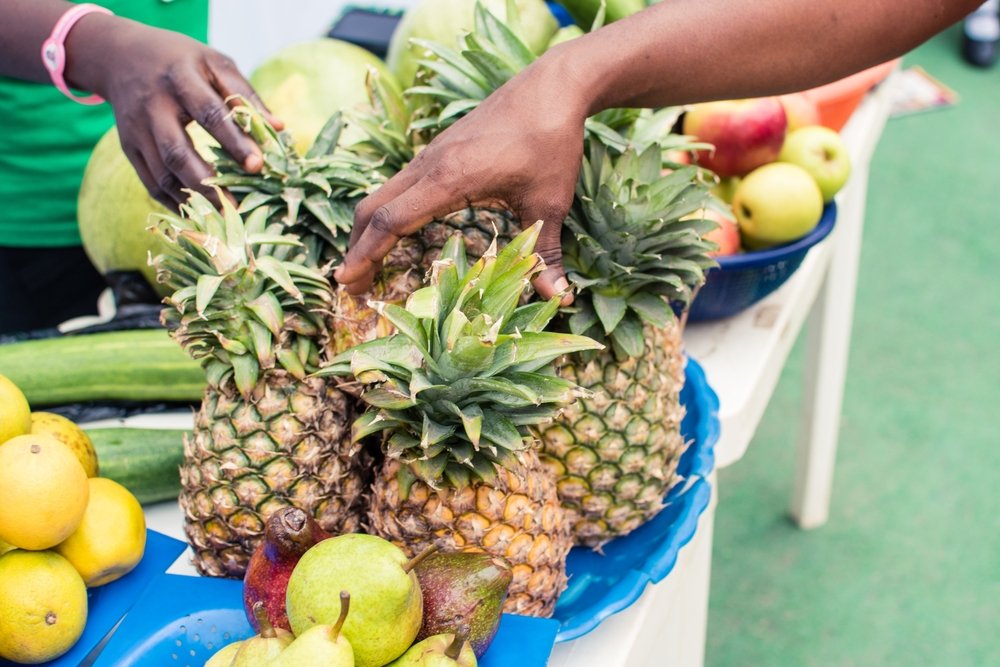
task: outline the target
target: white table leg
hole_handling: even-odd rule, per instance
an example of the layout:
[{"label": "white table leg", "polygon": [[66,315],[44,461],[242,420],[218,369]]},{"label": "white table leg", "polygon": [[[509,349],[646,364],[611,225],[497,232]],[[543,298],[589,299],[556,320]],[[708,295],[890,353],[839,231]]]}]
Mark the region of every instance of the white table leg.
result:
[{"label": "white table leg", "polygon": [[[853,141],[848,144],[862,148],[851,154],[853,172],[847,185],[838,198],[838,223],[834,232],[832,256],[822,289],[809,317],[804,385],[804,406],[798,445],[797,467],[790,513],[801,529],[821,527],[828,519],[850,342],[869,175],[869,164],[877,141]],[[864,129],[880,134],[888,114],[893,76],[877,90],[879,118]],[[844,131],[845,135],[858,129],[849,125]]]}]

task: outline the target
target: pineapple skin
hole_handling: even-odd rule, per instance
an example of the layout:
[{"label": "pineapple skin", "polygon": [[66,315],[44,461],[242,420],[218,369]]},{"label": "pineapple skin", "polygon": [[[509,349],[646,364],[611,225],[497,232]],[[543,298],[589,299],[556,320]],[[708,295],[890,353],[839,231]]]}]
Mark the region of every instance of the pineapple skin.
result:
[{"label": "pineapple skin", "polygon": [[567,517],[558,500],[555,481],[540,461],[534,449],[521,453],[521,463],[510,470],[499,468],[494,484],[479,482],[469,487],[433,489],[419,480],[414,482],[404,499],[397,479],[400,463],[391,459],[386,461],[373,482],[368,516],[369,532],[391,541],[412,556],[433,544],[449,551],[459,550],[482,551],[505,558],[512,565],[513,577],[503,612],[544,617],[552,616],[558,595],[566,588],[565,560],[573,542]]},{"label": "pineapple skin", "polygon": [[336,534],[359,531],[364,507],[364,492],[369,480],[370,456],[350,443],[350,425],[353,415],[353,403],[331,380],[314,377],[299,381],[284,371],[268,371],[245,402],[231,383],[219,388],[207,388],[191,438],[185,438],[185,456],[180,472],[182,487],[179,501],[185,517],[185,532],[194,552],[194,564],[203,576],[242,577],[254,550],[263,539],[265,521],[273,511],[291,505],[309,512],[326,532]]},{"label": "pineapple skin", "polygon": [[687,446],[679,430],[685,413],[679,397],[684,381],[684,359],[679,322],[665,330],[645,325],[646,355],[619,361],[606,349],[587,361],[575,356],[563,359],[557,373],[594,393],[564,410],[554,422],[538,430],[542,445],[542,461],[556,478],[559,496],[569,518],[575,544],[598,548],[615,537],[626,535],[654,517],[664,506],[664,496],[680,480],[676,468]]}]

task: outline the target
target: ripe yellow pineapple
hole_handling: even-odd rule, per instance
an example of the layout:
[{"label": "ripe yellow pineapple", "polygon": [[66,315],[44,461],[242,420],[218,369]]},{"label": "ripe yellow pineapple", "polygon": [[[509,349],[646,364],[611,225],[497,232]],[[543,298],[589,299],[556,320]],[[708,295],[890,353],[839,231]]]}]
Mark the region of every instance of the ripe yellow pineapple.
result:
[{"label": "ripe yellow pineapple", "polygon": [[155,227],[165,240],[165,252],[154,259],[159,280],[174,289],[162,316],[177,341],[204,366],[209,383],[191,437],[186,440],[180,501],[186,518],[185,531],[195,552],[195,564],[204,575],[240,577],[251,554],[262,538],[266,519],[275,509],[293,505],[310,512],[329,533],[353,531],[359,527],[368,461],[350,440],[351,402],[329,378],[307,377],[321,365],[327,345],[323,319],[333,299],[328,281],[308,263],[307,254],[298,238],[284,234],[282,224],[268,221],[267,208],[258,208],[244,220],[226,199],[221,214],[204,198],[194,193],[179,217],[162,215]]},{"label": "ripe yellow pineapple", "polygon": [[527,427],[549,421],[558,409],[573,402],[580,393],[575,385],[548,372],[552,360],[563,354],[600,347],[586,336],[542,332],[558,309],[558,298],[520,306],[521,296],[544,264],[532,251],[541,225],[536,224],[497,253],[495,244],[472,266],[467,268],[464,245],[457,235],[450,239],[432,268],[430,284],[411,295],[404,308],[390,304],[374,304],[400,333],[360,345],[338,356],[321,374],[353,375],[365,388],[360,399],[370,407],[354,424],[354,440],[380,433],[386,461],[372,484],[368,528],[414,554],[430,542],[446,548],[474,548],[507,558],[516,572],[506,610],[548,616],[565,584],[565,559],[572,543],[552,478],[540,463]]}]

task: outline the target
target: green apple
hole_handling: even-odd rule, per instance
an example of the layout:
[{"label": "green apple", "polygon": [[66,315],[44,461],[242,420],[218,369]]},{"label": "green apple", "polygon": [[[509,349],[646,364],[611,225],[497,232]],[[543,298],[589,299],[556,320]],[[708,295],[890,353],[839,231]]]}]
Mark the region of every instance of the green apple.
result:
[{"label": "green apple", "polygon": [[829,128],[817,125],[799,128],[787,135],[779,157],[779,161],[794,164],[803,168],[814,178],[822,193],[824,202],[830,202],[836,193],[844,186],[851,172],[849,152],[839,133]]},{"label": "green apple", "polygon": [[731,204],[736,188],[740,181],[740,177],[736,176],[720,178],[718,183],[711,189],[712,193],[727,203]]},{"label": "green apple", "polygon": [[819,187],[811,175],[803,168],[790,163],[776,162],[761,166],[743,178],[735,191],[732,206],[737,219],[744,246],[750,249],[758,249],[790,242],[803,236],[813,229],[821,217],[823,208],[823,198]]}]

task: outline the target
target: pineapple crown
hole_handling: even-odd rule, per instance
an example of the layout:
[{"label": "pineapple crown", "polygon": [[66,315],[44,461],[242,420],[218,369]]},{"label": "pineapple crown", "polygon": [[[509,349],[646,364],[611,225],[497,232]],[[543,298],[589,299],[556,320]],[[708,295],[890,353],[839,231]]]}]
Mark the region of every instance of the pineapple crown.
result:
[{"label": "pineapple crown", "polygon": [[175,338],[192,357],[202,361],[211,386],[222,387],[230,378],[244,397],[248,396],[263,373],[280,367],[300,380],[319,367],[324,331],[321,313],[330,309],[332,289],[320,271],[309,266],[303,245],[295,236],[283,233],[282,224],[270,222],[267,209],[260,206],[244,219],[233,205],[220,191],[221,213],[201,194],[191,192],[188,202],[181,206],[181,215],[156,215],[153,228],[164,240],[163,253],[149,260],[156,268],[158,281],[175,290],[165,301],[162,317]]},{"label": "pineapple crown", "polygon": [[[518,34],[519,13],[514,2],[509,0],[506,5],[507,22],[499,19],[477,0],[474,10],[474,29],[460,40],[459,50],[434,42],[415,38],[410,41],[424,49],[430,57],[420,60],[417,79],[427,82],[407,89],[405,95],[424,101],[414,112],[410,132],[425,134],[428,141],[475,108],[489,95],[533,62],[537,57]],[[602,137],[607,141],[618,140],[617,132],[627,129],[641,113],[636,109],[607,109],[586,120],[585,127],[587,133]],[[604,17],[603,6],[593,29],[599,27]]]},{"label": "pineapple crown", "polygon": [[716,246],[701,237],[716,226],[710,221],[690,216],[705,208],[711,197],[708,187],[697,178],[697,167],[682,167],[663,175],[662,145],[652,141],[641,151],[631,146],[615,157],[605,144],[593,137],[588,143],[573,205],[564,226],[563,251],[568,278],[579,288],[575,310],[568,319],[571,332],[609,340],[618,356],[640,356],[644,350],[643,324],[665,327],[674,317],[673,306],[686,310],[696,287],[704,281],[704,270],[715,265],[708,253]]},{"label": "pineapple crown", "polygon": [[413,159],[415,152],[409,131],[410,113],[397,84],[391,78],[387,79],[375,68],[370,68],[366,76],[366,88],[369,104],[367,108],[348,112],[349,122],[364,132],[365,138],[349,147],[350,150],[380,161],[384,175],[390,177],[402,169]]},{"label": "pineapple crown", "polygon": [[340,260],[346,252],[353,219],[354,207],[363,196],[373,191],[387,179],[379,171],[380,163],[372,157],[337,148],[345,125],[342,113],[337,112],[325,124],[304,156],[298,155],[288,135],[275,130],[260,112],[248,104],[242,104],[231,111],[234,120],[261,148],[264,163],[261,172],[254,174],[247,172],[224,151],[213,147],[214,165],[218,175],[208,182],[227,189],[239,199],[239,213],[248,214],[260,209],[266,209],[268,220],[280,222],[287,230],[298,234],[304,243],[312,266],[318,266],[329,260]]},{"label": "pineapple crown", "polygon": [[543,331],[558,310],[559,298],[519,305],[531,279],[545,266],[533,249],[541,227],[540,222],[519,235],[498,254],[495,242],[481,259],[469,267],[460,235],[451,236],[430,271],[430,284],[411,295],[404,308],[393,304],[373,304],[398,330],[393,336],[364,343],[335,358],[320,374],[351,375],[367,387],[360,396],[372,408],[356,420],[353,431],[355,441],[381,431],[386,455],[404,462],[405,485],[418,478],[435,487],[445,484],[464,488],[477,478],[488,482],[495,478],[497,465],[509,467],[517,462],[517,453],[531,446],[527,427],[550,420],[558,411],[584,393],[578,386],[551,373],[549,364],[560,355],[602,347],[587,337]]}]

